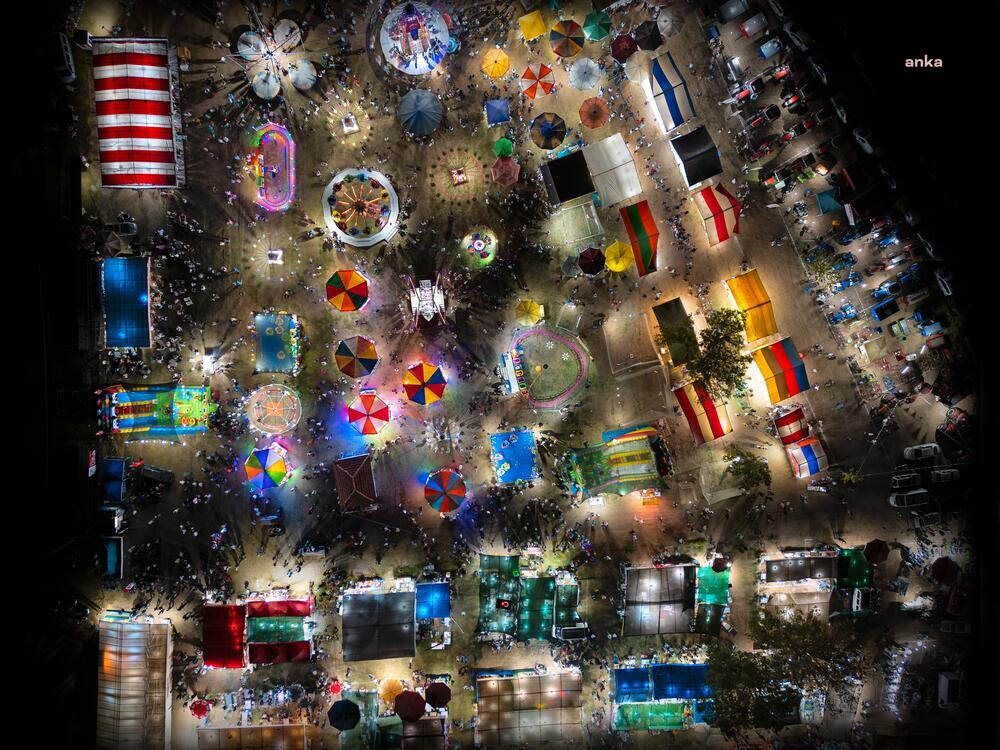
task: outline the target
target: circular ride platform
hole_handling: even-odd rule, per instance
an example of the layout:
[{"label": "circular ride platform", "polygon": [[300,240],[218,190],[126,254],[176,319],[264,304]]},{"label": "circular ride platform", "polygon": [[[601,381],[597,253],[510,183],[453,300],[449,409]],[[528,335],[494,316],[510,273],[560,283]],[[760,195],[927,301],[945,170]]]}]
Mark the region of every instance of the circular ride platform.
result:
[{"label": "circular ride platform", "polygon": [[510,350],[518,355],[523,371],[523,381],[520,391],[534,409],[560,409],[582,389],[587,381],[591,357],[583,342],[573,334],[544,326],[536,326],[518,331],[512,339]]},{"label": "circular ride platform", "polygon": [[325,189],[323,195],[323,210],[326,227],[344,242],[355,247],[368,247],[392,238],[398,230],[399,202],[396,191],[388,177],[382,173],[358,168],[349,168],[338,173]]},{"label": "circular ride platform", "polygon": [[260,387],[251,393],[247,403],[246,411],[251,426],[264,433],[271,435],[282,434],[291,430],[298,424],[302,413],[301,401],[297,393],[289,387],[279,384],[269,384]]}]

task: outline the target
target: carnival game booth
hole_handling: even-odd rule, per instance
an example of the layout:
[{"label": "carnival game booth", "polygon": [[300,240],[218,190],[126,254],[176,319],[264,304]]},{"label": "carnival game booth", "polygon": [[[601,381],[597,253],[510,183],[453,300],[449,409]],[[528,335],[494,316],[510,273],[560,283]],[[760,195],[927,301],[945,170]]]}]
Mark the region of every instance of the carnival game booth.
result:
[{"label": "carnival game booth", "polygon": [[179,78],[176,55],[173,47],[164,38],[123,38],[100,37],[91,39],[97,132],[102,186],[110,188],[175,188],[184,186],[185,178],[181,117],[177,101]]},{"label": "carnival game booth", "polygon": [[300,356],[299,350],[301,330],[297,316],[282,311],[277,313],[259,313],[254,316],[254,327],[256,347],[255,373],[274,373],[295,375],[299,372]]},{"label": "carnival game booth", "polygon": [[662,730],[673,731],[691,728],[692,724],[710,721],[714,718],[713,691],[706,681],[708,665],[704,663],[692,664],[669,663],[637,668],[612,669],[613,695],[612,727],[616,730]]},{"label": "carnival game booth", "polygon": [[208,389],[203,386],[185,386],[173,383],[152,385],[136,385],[124,384],[107,387],[97,392],[98,401],[97,410],[99,435],[123,435],[127,441],[136,440],[156,440],[170,442],[180,442],[183,436],[205,432],[211,415],[217,408]]},{"label": "carnival game booth", "polygon": [[740,230],[739,221],[742,204],[720,183],[702,188],[693,193],[692,199],[704,223],[710,246],[715,246],[738,235]]},{"label": "carnival game booth", "polygon": [[251,167],[257,189],[255,202],[269,211],[278,212],[286,210],[294,199],[296,181],[295,144],[287,129],[275,123],[267,123],[254,132],[252,147]]},{"label": "carnival game booth", "polygon": [[476,682],[476,698],[477,718],[475,740],[477,746],[489,748],[512,747],[565,747],[584,743],[582,676],[578,672],[538,675],[533,673],[516,675],[499,675],[480,677]]},{"label": "carnival game booth", "polygon": [[822,444],[818,438],[813,436],[801,440],[791,445],[785,447],[793,473],[797,479],[805,479],[823,472],[829,468],[829,462]]},{"label": "carnival game booth", "polygon": [[[723,622],[728,615],[732,599],[730,587],[730,570],[728,564],[719,567],[712,565],[702,565],[697,572],[696,610],[694,632],[719,637]],[[722,558],[716,558],[717,563]]]},{"label": "carnival game booth", "polygon": [[278,664],[292,662],[308,662],[311,657],[311,642],[305,623],[312,611],[311,602],[307,600],[268,599],[248,601],[246,607],[246,638],[249,664]]},{"label": "carnival game booth", "polygon": [[656,567],[629,567],[625,569],[623,586],[625,604],[622,631],[623,636],[653,635],[691,632],[696,601],[697,565],[683,563]]},{"label": "carnival game booth", "polygon": [[640,194],[642,190],[633,157],[621,134],[616,132],[614,135],[584,147],[582,151],[593,184],[604,206],[613,206]]},{"label": "carnival game booth", "polygon": [[387,592],[375,591],[345,594],[340,605],[342,620],[344,661],[363,661],[407,657],[412,657],[415,652],[415,591],[399,591]]},{"label": "carnival game booth", "polygon": [[701,126],[688,134],[672,139],[670,143],[677,162],[684,176],[686,185],[689,189],[693,189],[705,182],[723,173],[719,151],[705,126]]},{"label": "carnival game booth", "polygon": [[171,625],[167,622],[147,623],[103,620],[99,623],[96,730],[96,749],[111,750],[122,748],[171,748],[172,664],[172,646]]},{"label": "carnival game booth", "polygon": [[152,346],[150,307],[150,258],[116,257],[101,260],[100,289],[104,316],[105,348],[148,348]]},{"label": "carnival game booth", "polygon": [[246,625],[247,609],[245,605],[223,605],[207,604],[203,607],[202,620],[203,660],[206,667],[228,669],[243,669],[246,665]]},{"label": "carnival game booth", "polygon": [[498,635],[513,635],[516,630],[517,620],[516,616],[521,589],[519,584],[521,572],[518,555],[481,555],[479,573],[480,578],[479,617],[477,633],[488,638]]},{"label": "carnival game booth", "polygon": [[443,649],[451,644],[450,587],[448,580],[426,583],[418,583],[415,587],[415,616],[420,640],[428,643],[431,650]]},{"label": "carnival game booth", "polygon": [[755,268],[747,272],[727,280],[726,283],[739,310],[746,312],[745,329],[748,342],[753,342],[776,334],[778,330],[774,315],[772,303]]},{"label": "carnival game booth", "polygon": [[652,100],[654,113],[661,132],[668,133],[694,118],[697,114],[684,77],[677,66],[670,52],[653,59],[650,65],[650,75],[643,83],[646,94]]},{"label": "carnival game booth", "polygon": [[810,548],[785,548],[776,556],[762,556],[758,564],[758,590],[759,602],[785,615],[795,611],[825,619],[833,615],[865,615],[878,608],[872,587],[874,567],[865,556],[864,547],[842,548],[822,545]]},{"label": "carnival game booth", "polygon": [[662,437],[656,429],[647,424],[603,433],[601,444],[570,452],[564,458],[568,482],[572,491],[581,493],[586,497],[608,494],[625,495],[633,491],[664,486],[666,477],[671,473],[672,467],[669,451]]},{"label": "carnival game booth", "polygon": [[771,404],[776,404],[810,389],[806,368],[791,338],[787,338],[752,352],[753,360],[763,376]]},{"label": "carnival game booth", "polygon": [[620,209],[620,215],[631,245],[638,275],[642,277],[656,270],[657,248],[659,235],[658,228],[647,201],[644,200]]},{"label": "carnival game booth", "polygon": [[315,746],[320,730],[312,724],[272,724],[260,726],[231,726],[227,727],[209,726],[197,726],[197,750],[307,750]]},{"label": "carnival game booth", "polygon": [[568,154],[542,163],[540,170],[549,201],[555,207],[583,197],[592,195],[596,190],[583,150],[575,150]]},{"label": "carnival game booth", "polygon": [[707,391],[701,381],[695,381],[674,389],[673,393],[689,425],[696,445],[700,445],[722,437],[732,432],[732,428],[725,402],[717,402]]}]

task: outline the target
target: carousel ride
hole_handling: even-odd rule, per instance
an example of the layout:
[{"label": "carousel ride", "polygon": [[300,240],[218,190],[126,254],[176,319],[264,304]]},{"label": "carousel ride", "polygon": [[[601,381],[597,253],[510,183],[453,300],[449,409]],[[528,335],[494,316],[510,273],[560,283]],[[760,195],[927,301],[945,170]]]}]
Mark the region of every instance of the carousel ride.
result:
[{"label": "carousel ride", "polygon": [[329,230],[343,242],[356,247],[368,247],[392,238],[398,230],[399,214],[399,201],[396,191],[389,178],[380,172],[352,168],[340,171],[327,186],[323,195],[324,220]]}]

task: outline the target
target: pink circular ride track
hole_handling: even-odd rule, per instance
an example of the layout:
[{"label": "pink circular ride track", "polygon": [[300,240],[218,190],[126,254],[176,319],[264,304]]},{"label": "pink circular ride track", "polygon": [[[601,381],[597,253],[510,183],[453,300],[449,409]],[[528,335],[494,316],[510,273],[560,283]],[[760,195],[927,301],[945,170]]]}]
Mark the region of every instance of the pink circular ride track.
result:
[{"label": "pink circular ride track", "polygon": [[569,338],[546,328],[528,328],[516,334],[511,343],[511,350],[516,349],[519,344],[526,339],[534,337],[547,338],[559,342],[572,351],[576,356],[580,366],[580,370],[575,380],[557,396],[546,400],[536,400],[526,394],[527,401],[533,408],[550,409],[558,409],[577,391],[587,378],[589,371],[589,354],[575,338]]}]

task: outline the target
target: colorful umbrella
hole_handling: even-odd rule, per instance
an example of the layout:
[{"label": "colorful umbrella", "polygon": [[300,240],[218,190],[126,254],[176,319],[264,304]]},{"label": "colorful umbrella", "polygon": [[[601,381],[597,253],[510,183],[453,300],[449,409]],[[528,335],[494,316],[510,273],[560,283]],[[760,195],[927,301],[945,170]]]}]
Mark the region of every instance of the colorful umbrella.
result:
[{"label": "colorful umbrella", "polygon": [[426,405],[432,404],[442,398],[446,385],[444,374],[438,366],[421,361],[409,368],[403,378],[403,385],[408,398],[417,404]]},{"label": "colorful umbrella", "polygon": [[330,725],[340,731],[347,731],[357,726],[360,721],[361,714],[359,706],[351,700],[342,699],[335,702],[328,711],[328,717]]},{"label": "colorful umbrella", "polygon": [[377,394],[375,390],[362,390],[359,395],[347,408],[347,419],[363,435],[373,435],[378,433],[384,425],[388,423],[391,417],[389,407]]},{"label": "colorful umbrella", "polygon": [[605,269],[606,259],[604,252],[599,247],[587,247],[580,255],[577,261],[580,268],[586,275],[596,275]]},{"label": "colorful umbrella", "polygon": [[424,697],[413,691],[407,690],[398,695],[394,701],[394,712],[404,721],[414,722],[419,720],[424,714],[426,709],[426,703]]},{"label": "colorful umbrella", "polygon": [[287,451],[277,443],[272,443],[269,447],[254,450],[247,459],[245,463],[245,470],[246,478],[251,485],[261,491],[280,486],[286,481],[290,470],[287,460]]},{"label": "colorful umbrella", "polygon": [[431,474],[425,482],[424,495],[430,506],[442,513],[448,513],[457,509],[465,502],[467,490],[463,477],[460,473],[452,469],[444,469]]},{"label": "colorful umbrella", "polygon": [[592,97],[585,100],[582,104],[579,110],[579,114],[582,124],[589,128],[596,128],[601,127],[609,121],[611,116],[610,108],[605,100],[599,97]]},{"label": "colorful umbrella", "polygon": [[549,39],[553,52],[560,57],[571,57],[580,52],[584,43],[584,33],[581,25],[572,20],[560,20],[551,28],[549,35]]},{"label": "colorful umbrella", "polygon": [[494,182],[502,186],[509,187],[517,182],[521,169],[519,164],[511,157],[498,158],[491,167],[491,176]]},{"label": "colorful umbrella", "polygon": [[341,372],[349,377],[356,378],[366,377],[372,373],[379,362],[379,356],[373,341],[365,336],[355,336],[340,341],[335,352],[336,363]]},{"label": "colorful umbrella", "polygon": [[448,705],[451,699],[451,691],[448,685],[443,682],[433,682],[425,688],[425,699],[428,704],[436,708],[442,708]]},{"label": "colorful umbrella", "polygon": [[584,21],[583,27],[585,35],[589,40],[594,41],[600,40],[606,37],[610,32],[612,24],[611,18],[606,12],[594,10],[587,15]]},{"label": "colorful umbrella", "polygon": [[338,310],[342,312],[353,312],[361,310],[369,299],[368,279],[357,271],[351,270],[342,270],[334,273],[327,282],[326,291],[328,302]]},{"label": "colorful umbrella", "polygon": [[535,99],[539,94],[544,95],[551,93],[555,84],[554,73],[550,67],[542,63],[533,63],[528,65],[520,80],[520,87],[523,93],[531,99]]},{"label": "colorful umbrella", "polygon": [[517,322],[521,325],[529,326],[537,324],[542,319],[542,309],[538,302],[526,299],[522,299],[518,303],[515,309]]},{"label": "colorful umbrella", "polygon": [[565,121],[557,114],[549,112],[540,115],[533,120],[530,129],[530,136],[535,144],[544,149],[552,149],[562,143],[567,131]]},{"label": "colorful umbrella", "polygon": [[544,20],[540,11],[536,10],[519,18],[518,22],[525,41],[529,41],[538,37],[545,33],[546,26]]},{"label": "colorful umbrella", "polygon": [[634,31],[634,37],[637,45],[641,50],[651,51],[655,50],[664,43],[656,22],[652,21],[647,21],[640,24]]},{"label": "colorful umbrella", "polygon": [[495,142],[493,146],[493,151],[496,156],[500,158],[510,157],[513,152],[513,143],[508,138],[502,137]]},{"label": "colorful umbrella", "polygon": [[605,249],[605,261],[607,269],[613,272],[623,272],[629,268],[632,264],[633,260],[631,247],[619,241],[616,241]]},{"label": "colorful umbrella", "polygon": [[392,678],[383,681],[379,684],[378,695],[385,703],[392,704],[397,696],[404,692],[404,688],[401,682],[397,679]]},{"label": "colorful umbrella", "polygon": [[633,54],[639,49],[634,38],[628,34],[623,34],[614,39],[611,46],[612,55],[617,62],[624,63]]},{"label": "colorful umbrella", "polygon": [[510,70],[510,65],[509,58],[503,50],[496,48],[492,48],[484,57],[481,69],[490,79],[497,79],[505,75]]},{"label": "colorful umbrella", "polygon": [[573,63],[569,71],[569,81],[572,86],[580,90],[586,90],[591,89],[596,86],[600,79],[601,71],[600,66],[593,59],[586,57],[582,57]]}]

